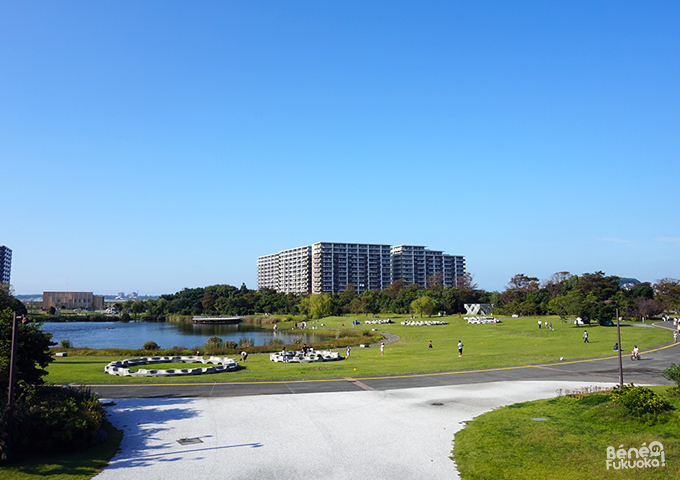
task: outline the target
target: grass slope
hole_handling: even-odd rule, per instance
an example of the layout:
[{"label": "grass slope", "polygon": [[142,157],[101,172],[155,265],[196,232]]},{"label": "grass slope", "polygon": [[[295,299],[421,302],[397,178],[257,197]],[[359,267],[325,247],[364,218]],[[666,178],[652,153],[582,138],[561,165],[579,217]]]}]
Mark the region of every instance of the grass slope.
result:
[{"label": "grass slope", "polygon": [[[676,409],[665,413],[653,421],[636,419],[625,414],[624,409],[610,402],[605,394],[577,397],[561,397],[511,405],[480,415],[455,435],[453,456],[463,480],[544,480],[557,479],[586,480],[615,479],[620,480],[644,478],[649,479],[678,480],[680,474],[680,397],[667,397]],[[660,441],[664,447],[666,461],[664,467],[622,470],[606,469],[607,447],[639,448],[644,442],[648,445],[654,441]],[[662,393],[666,387],[654,387],[657,393]],[[542,417],[547,421],[535,421],[531,418]]]}]

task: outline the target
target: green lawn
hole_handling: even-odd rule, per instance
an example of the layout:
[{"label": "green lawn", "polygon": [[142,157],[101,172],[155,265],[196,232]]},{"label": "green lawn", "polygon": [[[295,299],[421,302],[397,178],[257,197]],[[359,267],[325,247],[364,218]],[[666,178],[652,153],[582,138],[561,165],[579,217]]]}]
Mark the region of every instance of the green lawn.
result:
[{"label": "green lawn", "polygon": [[[216,374],[181,377],[119,377],[105,374],[103,369],[106,364],[122,357],[92,356],[73,356],[57,358],[48,368],[49,374],[46,380],[58,384],[69,383],[93,385],[107,383],[178,383],[253,381],[356,377],[449,371],[557,362],[563,357],[563,361],[613,355],[613,346],[616,342],[616,327],[586,326],[590,336],[590,343],[583,343],[582,336],[585,327],[563,324],[555,317],[540,317],[542,321],[553,322],[553,330],[537,327],[538,316],[515,319],[500,317],[503,322],[497,325],[471,325],[460,316],[444,317],[450,324],[442,326],[403,326],[399,323],[411,316],[389,316],[397,323],[385,325],[363,325],[364,316],[356,317],[328,317],[314,324],[341,331],[347,329],[368,330],[373,328],[400,336],[400,341],[386,344],[384,356],[380,356],[379,348],[375,346],[367,348],[352,347],[350,359],[336,362],[301,364],[286,364],[270,362],[268,354],[251,354],[239,371]],[[623,349],[627,353],[636,343],[643,351],[672,340],[671,331],[647,327],[626,326],[621,329]],[[459,339],[465,344],[463,357],[458,358],[456,345]],[[361,326],[355,327],[350,324],[356,318],[362,321]],[[433,350],[427,347],[430,339],[434,346]],[[345,356],[345,349],[340,349],[341,354]]]},{"label": "green lawn", "polygon": [[[609,401],[607,395],[592,395],[581,398],[560,397],[511,405],[480,415],[455,435],[453,455],[462,478],[466,480],[535,480],[568,479],[572,480],[639,479],[677,480],[680,476],[680,397],[667,397],[663,393],[667,387],[654,387],[655,391],[671,401],[676,409],[664,414],[655,421],[642,421],[625,414],[623,409]],[[621,470],[607,469],[607,447],[640,448],[643,443],[649,444],[657,440],[663,444],[666,462],[664,467]],[[547,421],[533,421],[540,416]]]}]

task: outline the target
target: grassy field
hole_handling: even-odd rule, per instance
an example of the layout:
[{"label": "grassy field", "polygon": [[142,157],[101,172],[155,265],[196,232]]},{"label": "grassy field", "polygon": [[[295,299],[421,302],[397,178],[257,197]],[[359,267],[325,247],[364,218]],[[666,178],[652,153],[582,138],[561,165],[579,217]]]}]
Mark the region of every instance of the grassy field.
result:
[{"label": "grassy field", "polygon": [[[655,421],[643,421],[624,414],[624,409],[610,402],[607,395],[587,395],[581,398],[567,396],[510,405],[484,414],[476,418],[455,436],[453,455],[462,478],[466,480],[535,480],[568,479],[572,480],[639,479],[677,480],[680,476],[680,397],[665,397],[673,403],[675,410],[663,414]],[[643,443],[649,444],[656,440],[663,444],[666,459],[664,467],[621,470],[607,469],[606,447],[640,448]],[[654,387],[661,396],[667,387]],[[533,421],[540,416],[547,421]]]},{"label": "grassy field", "polygon": [[18,459],[9,464],[3,464],[0,470],[0,480],[34,480],[38,478],[46,480],[88,480],[100,472],[107,465],[118,449],[122,438],[122,432],[116,429],[106,421],[102,428],[107,431],[108,437],[106,442],[95,446],[83,452],[45,455],[36,452],[36,456],[29,456]]},{"label": "grassy field", "polygon": [[[106,364],[122,357],[92,356],[73,356],[58,358],[49,366],[47,381],[59,384],[150,383],[259,381],[370,376],[448,371],[558,362],[562,356],[564,361],[613,355],[613,346],[616,342],[616,327],[585,326],[590,335],[590,343],[583,343],[582,336],[584,327],[560,323],[556,317],[539,317],[543,322],[553,323],[553,330],[537,327],[538,317],[514,318],[501,318],[502,323],[495,325],[471,325],[459,315],[442,318],[450,323],[442,326],[402,326],[399,322],[411,316],[389,316],[397,323],[384,325],[363,325],[364,316],[356,317],[330,317],[316,323],[326,329],[376,330],[400,336],[400,340],[385,345],[385,355],[381,357],[379,347],[352,348],[350,359],[334,362],[299,364],[286,364],[270,362],[268,354],[251,354],[239,371],[200,376],[132,378],[112,376],[104,373],[103,369]],[[630,351],[635,343],[643,350],[672,341],[671,331],[648,327],[626,326],[621,329],[623,352]],[[464,357],[458,357],[456,345],[459,339],[464,343]],[[350,323],[357,318],[363,323],[355,327]],[[427,348],[431,339],[434,349]],[[345,356],[345,349],[340,349],[341,354]]]}]

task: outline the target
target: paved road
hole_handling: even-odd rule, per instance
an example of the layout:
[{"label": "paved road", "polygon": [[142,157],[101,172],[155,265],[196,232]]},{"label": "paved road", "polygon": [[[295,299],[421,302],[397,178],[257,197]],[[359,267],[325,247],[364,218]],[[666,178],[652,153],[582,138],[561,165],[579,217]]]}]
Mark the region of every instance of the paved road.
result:
[{"label": "paved road", "polygon": [[[352,392],[370,390],[382,391],[399,389],[517,381],[561,381],[618,383],[618,355],[600,358],[536,365],[464,371],[441,372],[437,373],[375,377],[362,377],[338,379],[253,382],[230,382],[186,384],[93,385],[93,389],[103,397],[110,398],[205,397],[236,397],[241,396],[336,392]],[[641,361],[632,361],[629,355],[623,355],[624,383],[646,384],[650,383],[669,384],[660,374],[672,363],[680,363],[680,343],[662,346],[641,352]]]}]

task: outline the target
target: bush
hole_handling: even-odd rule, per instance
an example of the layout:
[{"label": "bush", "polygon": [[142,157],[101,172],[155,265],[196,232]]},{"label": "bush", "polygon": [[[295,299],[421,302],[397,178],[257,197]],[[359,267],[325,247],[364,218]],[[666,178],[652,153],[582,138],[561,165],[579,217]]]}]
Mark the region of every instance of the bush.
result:
[{"label": "bush", "polygon": [[250,347],[254,346],[254,341],[252,338],[246,337],[241,337],[239,340],[238,346],[243,348],[244,347]]},{"label": "bush", "polygon": [[15,402],[15,410],[13,419],[12,452],[0,441],[0,455],[3,460],[13,454],[36,453],[42,454],[56,452],[81,450],[103,439],[101,427],[104,416],[104,410],[99,401],[99,397],[90,391],[66,387],[22,386]]},{"label": "bush", "polygon": [[70,340],[64,339],[62,339],[59,344],[60,348],[65,348],[63,349],[72,348],[72,344],[71,344]]},{"label": "bush", "polygon": [[161,349],[160,348],[160,347],[156,342],[152,341],[148,341],[146,342],[145,342],[142,348],[143,348],[143,350],[153,351]]},{"label": "bush", "polygon": [[238,345],[238,343],[233,341],[225,341],[223,347],[228,350],[233,350],[237,349]]},{"label": "bush", "polygon": [[621,387],[614,389],[610,395],[611,400],[616,404],[623,406],[629,414],[638,417],[649,414],[655,415],[669,409],[670,405],[661,397],[657,395],[651,390],[645,387],[636,387],[631,383],[630,385]]},{"label": "bush", "polygon": [[273,338],[269,341],[269,345],[275,346],[278,345],[283,345],[284,343],[282,339],[278,338]]},{"label": "bush", "polygon": [[298,345],[303,343],[303,341],[302,337],[295,337],[292,341],[292,342],[294,345]]},{"label": "bush", "polygon": [[671,363],[670,367],[666,368],[662,374],[663,377],[670,381],[675,381],[678,387],[680,387],[680,365],[676,365],[675,363]]},{"label": "bush", "polygon": [[209,337],[206,342],[206,348],[221,348],[224,342],[223,341],[220,337],[214,335],[210,337]]}]

